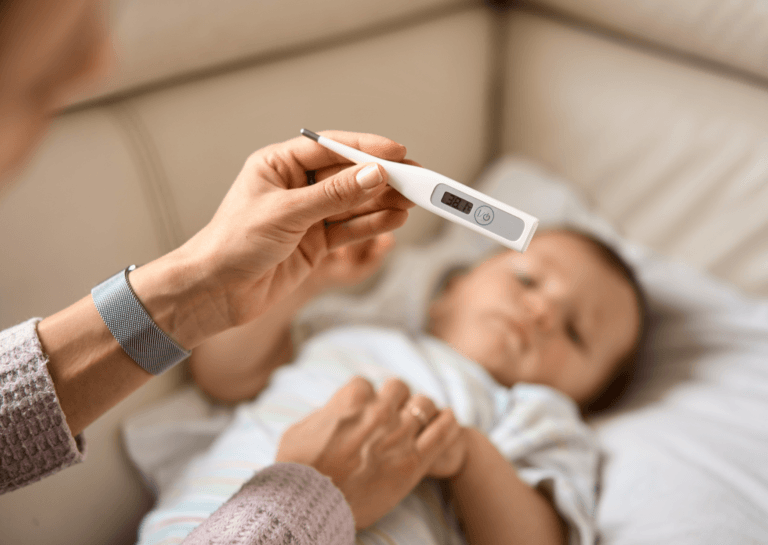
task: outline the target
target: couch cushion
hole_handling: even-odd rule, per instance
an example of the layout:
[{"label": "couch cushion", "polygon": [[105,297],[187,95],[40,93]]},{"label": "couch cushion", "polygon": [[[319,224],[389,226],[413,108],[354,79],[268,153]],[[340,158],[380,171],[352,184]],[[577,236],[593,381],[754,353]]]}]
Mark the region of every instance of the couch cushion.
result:
[{"label": "couch cushion", "polygon": [[762,77],[768,76],[768,42],[765,38],[765,30],[768,26],[768,8],[763,0],[677,0],[673,1],[599,0],[534,0],[534,3],[553,8],[619,32],[625,33],[691,54],[751,72]]},{"label": "couch cushion", "polygon": [[141,170],[116,117],[107,110],[98,109],[65,116],[57,120],[31,162],[0,201],[0,254],[4,263],[0,270],[0,327],[7,327],[32,316],[46,316],[88,294],[92,286],[123,267],[148,261],[170,249],[158,232]]},{"label": "couch cushion", "polygon": [[[408,155],[427,167],[466,182],[474,178],[486,162],[491,49],[489,12],[481,8],[473,8],[414,27],[257,66],[249,67],[140,96],[125,103],[145,132],[144,141],[153,143],[178,214],[182,236],[189,237],[209,221],[249,154],[264,145],[298,136],[302,126],[313,130],[336,129],[383,134],[408,146]],[[428,239],[438,226],[438,217],[414,208],[401,240],[416,241]]]},{"label": "couch cushion", "polygon": [[764,89],[649,54],[538,16],[518,13],[511,18],[509,26],[504,141],[505,150],[527,154],[579,184],[590,196],[600,213],[616,224],[629,237],[723,277],[754,293],[768,294],[768,183],[768,93]]},{"label": "couch cushion", "polygon": [[[148,262],[168,249],[171,243],[150,186],[152,178],[141,166],[135,146],[125,144],[131,140],[114,111],[98,109],[67,115],[57,120],[27,169],[2,196],[0,210],[0,330],[32,316],[46,316],[88,295],[91,287],[128,264]],[[3,543],[38,545],[55,543],[120,544],[132,543],[132,532],[150,501],[134,471],[126,464],[117,439],[117,427],[122,418],[160,396],[179,383],[184,370],[180,366],[131,395],[86,430],[87,461],[22,489],[0,496],[0,525]]]},{"label": "couch cushion", "polygon": [[324,41],[338,41],[348,35],[374,34],[390,28],[393,24],[417,21],[427,15],[474,4],[471,0],[329,0],[318,1],[296,0],[199,0],[183,2],[176,0],[112,0],[113,39],[117,58],[117,66],[108,84],[96,94],[100,96],[185,74],[200,72],[222,65],[228,65],[297,48],[307,48]]}]

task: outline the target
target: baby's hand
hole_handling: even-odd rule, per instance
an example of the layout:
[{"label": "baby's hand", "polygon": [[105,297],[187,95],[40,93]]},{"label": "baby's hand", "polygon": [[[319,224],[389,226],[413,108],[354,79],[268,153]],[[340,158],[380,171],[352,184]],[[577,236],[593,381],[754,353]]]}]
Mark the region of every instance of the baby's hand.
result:
[{"label": "baby's hand", "polygon": [[[355,376],[322,407],[287,429],[282,436],[275,460],[279,462],[292,462],[311,466],[330,478],[343,494],[351,509],[358,530],[369,526],[391,511],[424,477],[436,458],[451,444],[459,433],[460,427],[449,409],[438,411],[431,400],[420,395],[412,396],[407,385],[401,379],[389,379],[377,392],[365,378]],[[426,424],[413,414],[414,406],[428,420]]]},{"label": "baby's hand", "polygon": [[430,467],[427,476],[440,479],[453,477],[460,472],[466,460],[467,448],[469,437],[469,430],[461,426],[461,432],[457,440],[440,455]]},{"label": "baby's hand", "polygon": [[361,242],[341,247],[329,253],[306,281],[310,290],[318,293],[327,289],[356,285],[366,279],[379,269],[385,256],[389,253],[394,246],[395,241],[393,233],[386,233]]}]

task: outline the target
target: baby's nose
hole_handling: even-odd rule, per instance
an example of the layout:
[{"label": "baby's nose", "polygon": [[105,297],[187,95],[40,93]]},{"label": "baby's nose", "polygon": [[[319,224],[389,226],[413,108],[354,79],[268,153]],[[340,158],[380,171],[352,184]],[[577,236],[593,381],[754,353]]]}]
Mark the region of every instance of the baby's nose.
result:
[{"label": "baby's nose", "polygon": [[561,313],[560,309],[561,305],[553,297],[543,294],[531,294],[528,298],[528,309],[531,320],[542,332],[549,332],[555,327],[559,319]]}]

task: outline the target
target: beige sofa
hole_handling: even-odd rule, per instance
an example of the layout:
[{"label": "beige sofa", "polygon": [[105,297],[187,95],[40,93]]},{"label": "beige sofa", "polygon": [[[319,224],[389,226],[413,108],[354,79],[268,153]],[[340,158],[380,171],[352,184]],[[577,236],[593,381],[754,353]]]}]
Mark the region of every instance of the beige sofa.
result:
[{"label": "beige sofa", "polygon": [[[30,164],[0,202],[0,327],[54,312],[88,293],[92,286],[127,264],[146,262],[183,242],[207,222],[249,153],[266,144],[296,136],[300,127],[381,133],[408,145],[409,155],[428,167],[470,183],[493,157],[506,153],[523,154],[578,185],[598,210],[630,238],[733,282],[750,293],[768,295],[768,65],[768,14],[758,0],[714,1],[547,0],[504,8],[467,0],[313,1],[184,0],[114,0],[112,12],[118,66],[109,84],[96,95],[82,98],[60,116]],[[119,422],[187,380],[180,367],[132,395],[87,430],[88,461],[25,489],[0,497],[0,542],[19,545],[130,543],[151,498],[119,447]],[[428,241],[441,229],[437,218],[417,210],[398,234],[401,245],[418,245]]]}]

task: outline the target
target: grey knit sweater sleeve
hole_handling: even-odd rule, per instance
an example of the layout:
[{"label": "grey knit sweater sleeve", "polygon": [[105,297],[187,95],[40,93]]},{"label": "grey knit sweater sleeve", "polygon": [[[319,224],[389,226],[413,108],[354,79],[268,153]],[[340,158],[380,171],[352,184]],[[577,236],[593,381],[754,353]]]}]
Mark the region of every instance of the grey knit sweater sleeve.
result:
[{"label": "grey knit sweater sleeve", "polygon": [[275,545],[279,544],[312,545],[352,545],[355,540],[355,523],[349,506],[341,493],[328,478],[310,467],[291,463],[277,463],[262,470],[243,486],[237,494],[215,512],[185,539],[183,545]]},{"label": "grey knit sweater sleeve", "polygon": [[32,483],[82,460],[85,453],[85,445],[81,434],[75,439],[71,434],[56,395],[52,379],[47,368],[47,360],[37,334],[37,324],[41,319],[36,318],[0,332],[0,493],[4,493]]},{"label": "grey knit sweater sleeve", "polygon": [[[192,533],[185,542],[189,544],[229,544],[233,545],[280,544],[348,545],[354,543],[355,525],[351,511],[342,494],[329,479],[312,468],[297,464],[275,464],[258,473],[232,498]],[[57,397],[37,331],[38,317],[0,332],[0,494],[28,485],[84,459],[85,447],[82,436],[72,437]]]},{"label": "grey knit sweater sleeve", "polygon": [[[355,525],[351,511],[342,494],[329,479],[312,468],[297,464],[275,464],[258,473],[232,498],[192,533],[184,543],[191,544],[227,544],[236,545],[267,544],[348,545],[354,543]],[[0,494],[28,485],[84,459],[85,450],[82,436],[72,437],[56,395],[52,379],[47,369],[47,358],[43,351],[36,328],[40,319],[36,318],[0,332]]]}]

